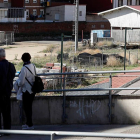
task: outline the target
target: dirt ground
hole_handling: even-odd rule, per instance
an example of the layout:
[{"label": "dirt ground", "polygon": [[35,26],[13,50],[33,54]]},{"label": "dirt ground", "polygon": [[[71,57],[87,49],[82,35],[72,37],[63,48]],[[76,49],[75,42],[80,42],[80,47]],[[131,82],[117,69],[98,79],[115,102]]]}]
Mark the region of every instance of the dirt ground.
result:
[{"label": "dirt ground", "polygon": [[41,51],[45,49],[48,45],[53,44],[59,44],[58,40],[57,42],[48,41],[44,42],[46,41],[43,42],[39,41],[40,42],[35,41],[37,42],[16,42],[12,45],[7,45],[9,46],[3,45],[5,46],[0,46],[1,48],[5,48],[6,52],[6,59],[9,60],[13,60],[18,59],[19,61],[23,53],[28,52],[30,53],[32,57],[39,56],[44,56],[45,54],[46,53],[41,53]]}]

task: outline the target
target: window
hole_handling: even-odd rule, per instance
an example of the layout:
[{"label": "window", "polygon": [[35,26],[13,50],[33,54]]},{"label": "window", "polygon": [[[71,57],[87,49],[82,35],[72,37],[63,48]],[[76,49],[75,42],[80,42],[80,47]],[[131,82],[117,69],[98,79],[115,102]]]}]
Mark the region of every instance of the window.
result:
[{"label": "window", "polygon": [[92,24],[92,28],[95,28],[97,26],[93,25]]},{"label": "window", "polygon": [[29,16],[29,11],[30,10],[26,9],[26,18],[30,17]]},{"label": "window", "polygon": [[3,3],[8,3],[8,0],[3,0]]},{"label": "window", "polygon": [[44,9],[40,9],[40,13],[39,17],[42,18],[44,15]]},{"label": "window", "polygon": [[127,0],[127,5],[132,5],[132,0]]},{"label": "window", "polygon": [[40,0],[40,3],[44,2],[44,0]]},{"label": "window", "polygon": [[40,9],[40,15],[42,15],[43,17],[44,13],[44,9]]},{"label": "window", "polygon": [[59,21],[59,14],[55,14],[55,21]]},{"label": "window", "polygon": [[136,5],[140,5],[140,0],[136,0]]},{"label": "window", "polygon": [[29,0],[25,0],[25,3],[29,3]]},{"label": "window", "polygon": [[33,3],[37,3],[37,0],[33,0]]},{"label": "window", "polygon": [[82,16],[82,11],[79,11],[79,16]]},{"label": "window", "polygon": [[101,28],[104,28],[104,25],[101,25]]},{"label": "window", "polygon": [[33,15],[36,16],[37,14],[37,10],[35,9],[33,9]]},{"label": "window", "polygon": [[118,7],[123,6],[123,0],[119,0],[118,3]]},{"label": "window", "polygon": [[4,11],[5,17],[6,18],[8,14],[7,15],[8,11]]}]

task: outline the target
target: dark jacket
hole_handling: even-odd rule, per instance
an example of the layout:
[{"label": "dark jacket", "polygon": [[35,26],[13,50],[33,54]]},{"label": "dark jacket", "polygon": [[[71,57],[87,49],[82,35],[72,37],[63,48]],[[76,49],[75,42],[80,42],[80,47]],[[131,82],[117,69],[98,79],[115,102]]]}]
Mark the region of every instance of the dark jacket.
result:
[{"label": "dark jacket", "polygon": [[3,92],[3,91],[7,93],[6,94],[10,96],[11,95],[11,91],[13,88],[13,80],[15,76],[16,71],[14,65],[6,60],[5,59],[1,61],[0,62],[0,94],[4,93]]}]

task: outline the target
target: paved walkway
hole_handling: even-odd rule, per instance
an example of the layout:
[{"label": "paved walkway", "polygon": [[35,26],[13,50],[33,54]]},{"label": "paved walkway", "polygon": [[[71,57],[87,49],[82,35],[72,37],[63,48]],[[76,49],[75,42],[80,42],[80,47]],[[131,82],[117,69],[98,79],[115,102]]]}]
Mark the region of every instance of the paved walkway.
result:
[{"label": "paved walkway", "polygon": [[[117,88],[121,87],[127,83],[132,81],[139,77],[140,75],[140,73],[127,73],[123,74],[125,73],[121,73],[117,75],[119,77],[113,77],[112,80],[112,88]],[[106,83],[109,82],[109,78],[106,79],[96,84]],[[140,70],[140,67],[136,68],[132,70]]]},{"label": "paved walkway", "polygon": [[[44,126],[35,126],[36,130],[47,131],[61,131],[78,132],[89,132],[110,133],[114,133],[131,134],[140,134],[140,126],[138,125],[46,125]],[[4,136],[0,137],[0,139],[5,140],[50,140],[50,136],[46,136],[28,135],[11,135],[9,136]],[[71,140],[69,139],[76,140],[117,140],[114,138],[102,138],[84,137],[80,137],[72,136],[74,137],[60,136],[55,136],[54,139],[61,140]],[[19,126],[13,126],[12,129],[16,131],[17,130],[21,130],[21,127]],[[124,139],[118,138],[116,139],[118,140],[122,140]],[[128,140],[130,139],[126,139],[124,140]]]}]

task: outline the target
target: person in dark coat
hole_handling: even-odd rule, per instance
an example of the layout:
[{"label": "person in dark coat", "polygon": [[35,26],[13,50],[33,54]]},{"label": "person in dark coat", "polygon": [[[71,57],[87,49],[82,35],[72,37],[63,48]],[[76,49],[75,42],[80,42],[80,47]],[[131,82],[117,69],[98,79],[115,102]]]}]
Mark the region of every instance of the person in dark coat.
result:
[{"label": "person in dark coat", "polygon": [[2,129],[1,122],[1,115],[3,118],[3,129],[11,129],[11,102],[10,100],[11,92],[13,88],[13,80],[15,76],[16,71],[14,65],[6,60],[5,50],[1,48],[0,49],[0,129]]}]

